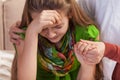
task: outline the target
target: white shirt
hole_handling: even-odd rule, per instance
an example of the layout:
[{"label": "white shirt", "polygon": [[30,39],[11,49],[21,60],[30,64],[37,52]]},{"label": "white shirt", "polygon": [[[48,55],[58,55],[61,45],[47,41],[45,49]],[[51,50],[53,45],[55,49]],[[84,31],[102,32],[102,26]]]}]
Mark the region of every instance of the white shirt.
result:
[{"label": "white shirt", "polygon": [[[91,18],[95,20],[95,22],[99,25],[100,31],[100,39],[105,42],[113,43],[119,45],[120,45],[120,36],[119,38],[120,34],[120,0],[78,0],[78,2],[81,6],[88,14]],[[113,71],[116,63],[108,59],[104,58],[103,61],[104,66],[103,64],[103,66],[104,70],[103,68],[104,76],[105,74],[104,80],[113,80],[111,79],[112,73]]]}]

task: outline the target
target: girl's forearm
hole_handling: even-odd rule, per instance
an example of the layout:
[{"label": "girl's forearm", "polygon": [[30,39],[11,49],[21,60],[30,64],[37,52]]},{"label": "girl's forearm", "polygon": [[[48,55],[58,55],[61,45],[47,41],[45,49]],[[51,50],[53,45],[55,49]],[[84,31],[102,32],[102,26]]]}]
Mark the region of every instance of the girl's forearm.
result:
[{"label": "girl's forearm", "polygon": [[96,66],[81,66],[78,74],[77,80],[95,80],[95,72]]},{"label": "girl's forearm", "polygon": [[38,38],[38,34],[37,34],[32,30],[28,28],[26,32],[25,43],[24,42],[25,45],[24,46],[23,53],[19,55],[18,56],[18,65],[17,63],[18,71],[18,80],[36,80],[36,76],[37,64],[37,48]]}]

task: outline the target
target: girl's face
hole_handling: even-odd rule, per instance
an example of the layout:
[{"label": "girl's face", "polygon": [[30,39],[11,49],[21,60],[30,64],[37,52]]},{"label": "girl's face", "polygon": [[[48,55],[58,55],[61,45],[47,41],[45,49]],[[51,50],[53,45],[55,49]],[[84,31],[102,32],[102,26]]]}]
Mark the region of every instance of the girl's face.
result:
[{"label": "girl's face", "polygon": [[[50,42],[55,43],[59,42],[63,37],[66,33],[68,29],[69,25],[69,20],[68,16],[65,16],[67,15],[63,12],[60,13],[60,14],[62,18],[61,21],[61,23],[57,24],[51,25],[41,31],[40,35],[48,39]],[[34,13],[33,15],[32,13],[32,18],[34,19],[36,15],[37,17],[38,13]]]}]

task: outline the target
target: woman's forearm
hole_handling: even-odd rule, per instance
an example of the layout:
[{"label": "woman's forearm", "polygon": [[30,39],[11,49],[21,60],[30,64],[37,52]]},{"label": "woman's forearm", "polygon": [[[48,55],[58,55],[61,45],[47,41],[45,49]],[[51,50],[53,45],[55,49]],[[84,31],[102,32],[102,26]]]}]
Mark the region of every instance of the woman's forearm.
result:
[{"label": "woman's forearm", "polygon": [[37,48],[38,38],[38,34],[35,34],[34,31],[33,31],[28,28],[26,32],[26,34],[24,46],[23,53],[19,55],[18,56],[18,65],[17,63],[18,71],[18,80],[36,80],[36,76],[37,62]]},{"label": "woman's forearm", "polygon": [[77,80],[95,80],[95,72],[96,66],[81,66],[78,74]]},{"label": "woman's forearm", "polygon": [[116,61],[119,63],[120,63],[120,46],[118,46],[114,44],[106,43],[105,41],[105,52],[104,56]]}]

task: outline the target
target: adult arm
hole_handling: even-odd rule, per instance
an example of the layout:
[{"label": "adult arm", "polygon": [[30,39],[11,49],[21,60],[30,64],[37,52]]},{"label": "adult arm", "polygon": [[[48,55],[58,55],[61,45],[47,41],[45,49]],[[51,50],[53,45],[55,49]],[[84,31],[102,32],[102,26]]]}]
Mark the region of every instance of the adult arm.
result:
[{"label": "adult arm", "polygon": [[120,63],[120,46],[114,45],[115,44],[106,43],[105,41],[104,45],[105,43],[105,51],[104,56],[116,61],[119,63]]}]

